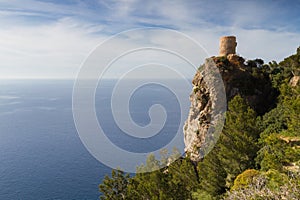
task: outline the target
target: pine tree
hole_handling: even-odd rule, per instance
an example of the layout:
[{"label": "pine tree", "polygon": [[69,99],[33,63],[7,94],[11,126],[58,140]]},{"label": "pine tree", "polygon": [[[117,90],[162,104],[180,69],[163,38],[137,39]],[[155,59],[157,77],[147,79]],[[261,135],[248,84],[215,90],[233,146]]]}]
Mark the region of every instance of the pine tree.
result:
[{"label": "pine tree", "polygon": [[105,176],[105,177],[102,184],[99,185],[99,190],[102,194],[100,198],[100,199],[105,200],[117,200],[128,199],[126,198],[127,194],[127,188],[130,179],[129,174],[125,174],[123,171],[119,170],[112,170],[112,172],[111,179],[109,176]]},{"label": "pine tree", "polygon": [[200,162],[198,167],[199,171],[200,186],[202,191],[204,191],[213,197],[220,195],[225,192],[226,188],[229,189],[232,185],[235,177],[246,169],[254,167],[255,164],[254,159],[258,150],[257,139],[258,141],[259,132],[256,120],[256,113],[249,107],[244,99],[240,96],[235,96],[229,103],[229,107],[226,116],[226,120],[224,128],[216,145],[212,151]]},{"label": "pine tree", "polygon": [[257,151],[259,150],[258,145],[259,131],[256,120],[256,115],[255,111],[248,106],[246,101],[242,97],[238,95],[232,99],[229,103],[229,107],[226,116],[226,122],[222,133],[218,142],[218,146],[221,148],[218,154],[220,161],[227,174],[227,187],[231,187],[236,176],[242,172],[246,169],[255,167],[255,159]]},{"label": "pine tree", "polygon": [[226,184],[225,180],[227,175],[218,157],[219,152],[219,148],[217,145],[212,151],[208,153],[202,162],[198,163],[198,171],[200,183],[199,185],[200,187],[200,191],[198,191],[199,194],[202,193],[202,195],[205,194],[212,197],[218,196],[225,192],[225,184]]}]

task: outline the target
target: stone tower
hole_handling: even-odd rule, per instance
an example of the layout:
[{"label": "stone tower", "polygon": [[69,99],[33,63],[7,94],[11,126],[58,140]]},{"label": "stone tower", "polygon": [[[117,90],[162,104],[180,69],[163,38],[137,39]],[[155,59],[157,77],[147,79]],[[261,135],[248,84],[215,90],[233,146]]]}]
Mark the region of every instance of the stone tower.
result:
[{"label": "stone tower", "polygon": [[236,45],[237,47],[236,37],[234,36],[224,36],[220,38],[220,45],[219,56],[227,56],[229,54],[235,54],[236,52]]}]

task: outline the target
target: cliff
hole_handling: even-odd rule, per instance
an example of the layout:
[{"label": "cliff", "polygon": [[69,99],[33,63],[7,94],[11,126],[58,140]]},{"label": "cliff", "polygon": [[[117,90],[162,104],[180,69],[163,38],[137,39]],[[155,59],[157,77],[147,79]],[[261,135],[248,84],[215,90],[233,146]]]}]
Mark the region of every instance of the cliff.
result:
[{"label": "cliff", "polygon": [[[220,56],[210,58],[218,69],[222,78],[224,85],[226,97],[226,102],[230,101],[234,96],[238,95],[242,96],[255,111],[258,115],[262,115],[275,106],[278,93],[272,86],[272,84],[267,73],[264,73],[263,67],[263,61],[259,59],[245,62],[245,59],[235,54],[229,54],[226,56]],[[208,141],[207,135],[210,127],[215,119],[212,115],[212,111],[215,110],[213,106],[214,104],[214,97],[217,94],[213,94],[205,79],[204,66],[202,66],[196,73],[192,81],[193,87],[190,97],[191,104],[188,118],[185,123],[183,132],[184,130],[185,151],[188,157],[193,161],[200,161],[204,155],[201,149],[203,145],[207,145]]]}]

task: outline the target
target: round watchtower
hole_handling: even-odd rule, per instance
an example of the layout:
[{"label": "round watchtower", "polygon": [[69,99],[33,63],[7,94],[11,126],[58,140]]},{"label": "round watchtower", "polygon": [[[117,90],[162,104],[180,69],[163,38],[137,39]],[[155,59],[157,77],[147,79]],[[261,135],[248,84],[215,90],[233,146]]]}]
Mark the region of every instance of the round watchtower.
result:
[{"label": "round watchtower", "polygon": [[219,56],[227,56],[229,54],[236,54],[236,45],[237,47],[236,37],[234,36],[224,36],[220,38],[220,47]]}]

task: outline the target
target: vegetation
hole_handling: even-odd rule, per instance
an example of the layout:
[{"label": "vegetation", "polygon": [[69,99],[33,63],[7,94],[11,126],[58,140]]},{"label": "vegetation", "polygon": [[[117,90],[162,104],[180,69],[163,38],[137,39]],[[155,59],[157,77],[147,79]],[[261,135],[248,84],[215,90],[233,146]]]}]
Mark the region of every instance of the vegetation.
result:
[{"label": "vegetation", "polygon": [[101,199],[149,199],[153,200],[172,199],[199,199],[203,200],[224,199],[255,199],[300,199],[300,85],[291,86],[290,81],[292,77],[300,75],[300,46],[295,54],[285,59],[281,63],[272,62],[265,64],[260,58],[253,61],[247,61],[247,65],[256,77],[267,77],[274,89],[280,92],[274,108],[266,113],[256,113],[249,105],[246,99],[239,95],[235,96],[229,103],[225,126],[215,147],[202,161],[196,164],[192,162],[186,157],[177,160],[167,167],[159,168],[164,160],[157,161],[153,155],[149,155],[146,165],[138,168],[138,173],[148,168],[159,169],[150,173],[139,173],[132,177],[119,170],[113,170],[111,177],[106,176],[99,188],[102,194]]}]

